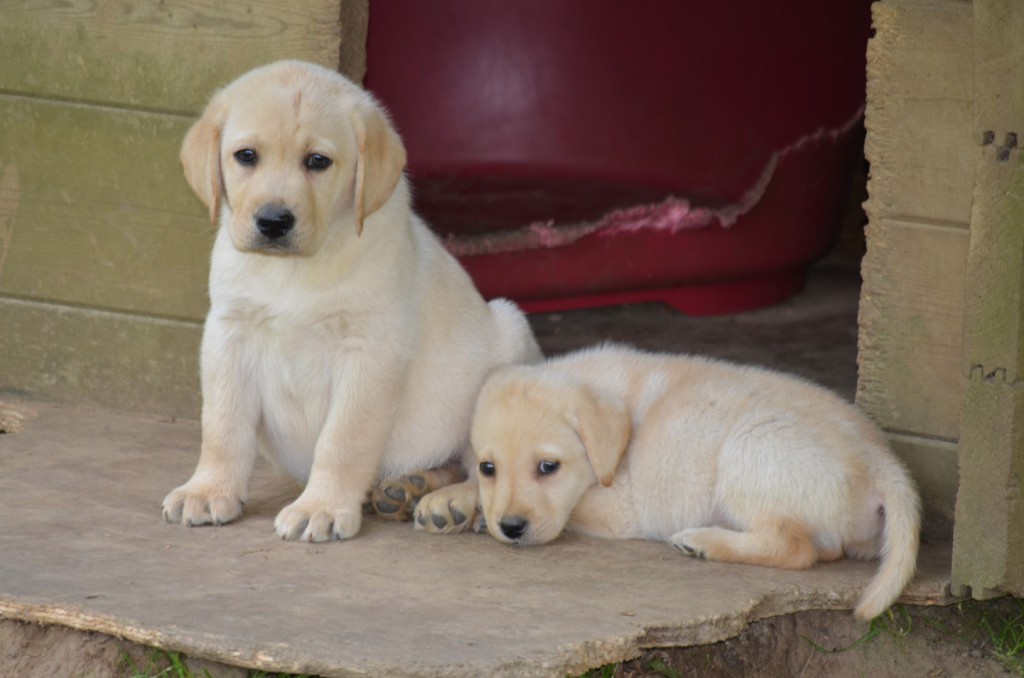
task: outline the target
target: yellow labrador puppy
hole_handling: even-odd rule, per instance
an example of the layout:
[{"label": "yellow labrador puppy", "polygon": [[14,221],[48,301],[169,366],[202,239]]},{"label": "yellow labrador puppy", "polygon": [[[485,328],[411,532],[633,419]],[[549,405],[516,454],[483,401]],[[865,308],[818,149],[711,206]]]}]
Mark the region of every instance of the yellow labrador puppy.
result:
[{"label": "yellow labrador puppy", "polygon": [[888,448],[883,435],[851,405],[826,390],[788,375],[700,358],[649,354],[617,346],[603,346],[555,359],[542,365],[510,367],[497,371],[487,381],[479,397],[471,437],[479,462],[480,498],[487,529],[498,541],[534,545],[555,539],[565,528],[603,537],[664,540],[685,554],[713,560],[800,569],[845,556],[883,560],[855,610],[858,619],[873,619],[891,605],[914,574],[919,540],[919,498],[909,474]]},{"label": "yellow labrador puppy", "polygon": [[[441,465],[465,453],[474,401],[486,376],[495,366],[541,358],[524,316],[507,300],[485,303],[462,268],[410,209],[403,145],[381,108],[368,93],[333,71],[306,62],[284,61],[253,70],[217,93],[185,138],[181,154],[186,180],[220,225],[211,258],[210,306],[200,350],[203,400],[201,454],[192,479],[166,496],[162,506],[167,521],[192,525],[227,523],[240,515],[257,452],[261,449],[306,486],[296,500],[278,513],[274,527],[282,538],[316,541],[352,538],[361,527],[361,506],[378,477]],[[476,487],[470,483],[463,493],[476,497]]]}]

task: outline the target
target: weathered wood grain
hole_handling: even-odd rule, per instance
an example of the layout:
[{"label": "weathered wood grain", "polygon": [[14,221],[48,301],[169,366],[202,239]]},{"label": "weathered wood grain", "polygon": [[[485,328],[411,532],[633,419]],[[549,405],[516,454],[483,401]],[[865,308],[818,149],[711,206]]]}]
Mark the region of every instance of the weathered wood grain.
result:
[{"label": "weathered wood grain", "polygon": [[975,4],[976,61],[975,65],[976,101],[973,134],[981,150],[975,171],[966,312],[964,369],[967,374],[980,365],[986,374],[1002,371],[996,380],[1016,383],[1024,378],[1024,164],[1020,148],[1024,141],[1024,42],[1020,39],[1024,28],[1024,6],[1012,0],[985,0]]},{"label": "weathered wood grain", "polygon": [[366,44],[369,19],[369,0],[340,0],[341,41],[339,70],[355,82],[362,83],[364,79],[367,67],[367,59]]},{"label": "weathered wood grain", "polygon": [[[346,37],[365,46],[365,0],[344,3],[340,0],[252,0],[248,2],[221,2],[214,0],[170,0],[139,2],[131,0],[34,0],[30,2],[0,2],[0,91],[148,110],[193,113],[199,111],[212,92],[249,68],[282,58],[301,58],[336,69],[342,61],[342,22],[353,20]],[[346,51],[346,59],[361,79],[365,50]]]},{"label": "weathered wood grain", "polygon": [[962,373],[963,305],[969,232],[955,227],[874,218],[868,225],[868,250],[862,265],[862,286],[859,313],[857,402],[878,424],[889,431],[955,441],[958,436],[964,381]]},{"label": "weathered wood grain", "polygon": [[38,397],[180,416],[197,416],[199,395],[197,367],[200,324],[208,305],[206,290],[212,231],[203,209],[184,183],[177,155],[183,135],[213,91],[249,68],[281,58],[307,59],[337,69],[360,81],[365,70],[368,0],[256,0],[244,3],[192,0],[133,2],[126,0],[41,0],[0,3],[0,388]]},{"label": "weathered wood grain", "polygon": [[890,442],[896,454],[904,461],[916,482],[924,509],[922,525],[922,535],[926,540],[948,542],[953,535],[956,498],[958,489],[958,452],[957,443],[896,434],[890,436]]},{"label": "weathered wood grain", "polygon": [[969,589],[977,598],[1008,593],[1024,596],[1024,349],[1024,164],[1018,147],[1024,133],[1024,27],[1024,5],[1014,0],[976,0],[974,7],[976,114],[974,133],[983,150],[977,165],[966,286],[965,335],[963,368],[968,381],[962,413],[962,432],[959,451],[960,486],[954,536],[953,586],[956,591]]},{"label": "weathered wood grain", "polygon": [[873,18],[876,34],[869,43],[865,151],[872,168],[867,209],[870,218],[916,219],[968,228],[977,146],[971,134],[973,98],[973,48],[971,3],[957,0],[887,0],[873,4]]},{"label": "weathered wood grain", "polygon": [[1024,384],[986,380],[979,369],[972,377],[964,403],[964,424],[959,453],[959,493],[956,505],[953,547],[952,588],[954,594],[986,598],[1007,594],[1024,596],[1024,486]]},{"label": "weathered wood grain", "polygon": [[0,223],[0,294],[76,305],[176,318],[201,319],[206,313],[208,264],[213,232],[204,209],[185,184],[177,155],[182,138],[192,118],[0,96]]},{"label": "weathered wood grain", "polygon": [[202,325],[197,322],[166,320],[0,297],[0,390],[25,394],[37,399],[49,399],[180,418],[198,419],[200,404],[198,359]]}]

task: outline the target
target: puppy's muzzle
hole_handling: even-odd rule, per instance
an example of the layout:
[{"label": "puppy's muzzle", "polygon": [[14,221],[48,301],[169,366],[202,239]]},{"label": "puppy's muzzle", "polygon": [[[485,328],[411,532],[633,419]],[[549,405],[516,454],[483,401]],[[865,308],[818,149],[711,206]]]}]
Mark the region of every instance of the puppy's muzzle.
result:
[{"label": "puppy's muzzle", "polygon": [[520,539],[527,529],[528,521],[524,518],[517,516],[508,516],[502,518],[499,523],[499,527],[502,534],[506,537],[512,540],[516,540]]},{"label": "puppy's muzzle", "polygon": [[255,222],[258,231],[269,240],[274,241],[286,236],[293,229],[295,222],[295,216],[290,210],[284,207],[275,205],[264,205],[255,213]]}]

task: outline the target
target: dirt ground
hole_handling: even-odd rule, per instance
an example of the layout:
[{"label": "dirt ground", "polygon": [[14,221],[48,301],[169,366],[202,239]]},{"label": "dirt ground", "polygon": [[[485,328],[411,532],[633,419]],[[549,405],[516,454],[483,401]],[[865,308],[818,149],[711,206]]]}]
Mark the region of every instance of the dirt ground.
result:
[{"label": "dirt ground", "polygon": [[[712,645],[646,651],[641,657],[617,666],[592,670],[587,677],[636,678],[654,676],[669,678],[760,678],[792,676],[805,678],[914,677],[939,678],[1024,676],[1024,650],[1008,659],[993,641],[993,633],[998,634],[1000,620],[1016,619],[1019,634],[1024,602],[1006,599],[986,602],[970,601],[946,607],[897,606],[892,616],[876,621],[866,635],[846,612],[813,611],[778,617],[754,623],[738,637]],[[245,678],[259,674],[222,664],[181,658],[181,667],[174,666],[170,657],[147,647],[100,634],[78,632],[66,628],[0,620],[0,675],[25,677],[62,676],[81,678],[133,678],[137,676],[205,676],[204,671],[214,678]]]},{"label": "dirt ground", "polygon": [[[1024,602],[1004,599],[984,602],[968,601],[946,607],[895,606],[892,614],[875,621],[867,633],[853,623],[849,615],[833,611],[815,611],[770,618],[753,624],[738,637],[712,645],[647,651],[642,657],[616,667],[615,677],[634,678],[645,676],[720,678],[800,677],[805,678],[915,677],[944,678],[1003,676],[1024,676],[1024,648],[1020,648]],[[1001,622],[1017,619],[1009,635],[1015,634],[1016,655],[1004,656],[1014,648],[998,647],[993,634],[1002,632]]]}]

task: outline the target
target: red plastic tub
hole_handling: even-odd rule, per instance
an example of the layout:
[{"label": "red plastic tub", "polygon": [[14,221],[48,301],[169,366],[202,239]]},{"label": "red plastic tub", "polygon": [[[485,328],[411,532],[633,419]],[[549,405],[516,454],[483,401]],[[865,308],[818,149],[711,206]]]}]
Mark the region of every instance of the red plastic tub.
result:
[{"label": "red plastic tub", "polygon": [[801,288],[804,268],[833,245],[862,136],[866,42],[870,26],[869,0],[776,0],[772,2],[646,0],[640,4],[612,0],[390,0],[371,5],[366,84],[388,107],[406,143],[417,208],[460,259],[486,296],[508,296],[530,311],[661,299],[691,314],[729,313],[783,300]]}]

